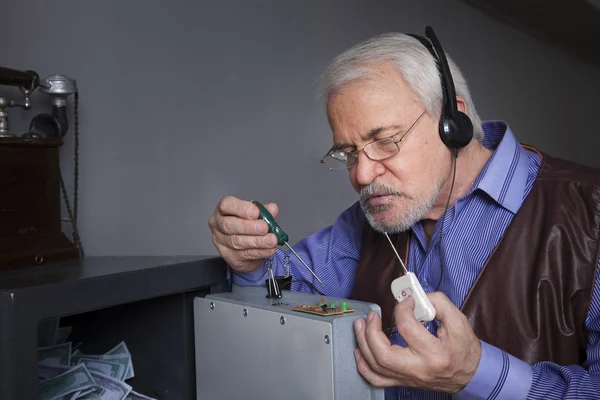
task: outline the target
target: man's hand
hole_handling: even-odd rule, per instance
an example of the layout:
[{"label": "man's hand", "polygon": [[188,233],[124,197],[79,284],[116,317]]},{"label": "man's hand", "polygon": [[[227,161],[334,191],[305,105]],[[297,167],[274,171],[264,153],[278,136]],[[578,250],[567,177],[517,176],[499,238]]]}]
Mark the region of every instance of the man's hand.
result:
[{"label": "man's hand", "polygon": [[[258,268],[264,258],[272,256],[275,252],[277,244],[277,237],[272,233],[268,233],[268,224],[262,220],[258,220],[260,212],[257,206],[248,201],[244,201],[231,196],[226,196],[220,200],[208,223],[212,233],[212,240],[223,259],[235,270],[241,272],[249,272]],[[274,218],[278,215],[278,208],[276,204],[270,203],[264,205]]]},{"label": "man's hand", "polygon": [[438,292],[427,294],[436,311],[436,318],[440,323],[436,337],[414,318],[414,301],[412,297],[396,305],[395,316],[398,332],[408,344],[406,348],[396,345],[391,345],[389,340],[382,330],[381,320],[377,312],[369,312],[366,323],[362,318],[355,321],[355,329],[359,347],[355,352],[358,368],[362,376],[375,387],[406,386],[455,393],[463,389],[470,381],[478,366],[481,355],[481,346],[467,319],[444,294]]}]

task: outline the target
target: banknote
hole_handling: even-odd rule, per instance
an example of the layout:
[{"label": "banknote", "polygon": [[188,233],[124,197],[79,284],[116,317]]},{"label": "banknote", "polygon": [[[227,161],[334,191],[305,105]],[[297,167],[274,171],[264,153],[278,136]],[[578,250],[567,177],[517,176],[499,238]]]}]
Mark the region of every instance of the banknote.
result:
[{"label": "banknote", "polygon": [[79,395],[79,396],[83,396],[92,392],[95,390],[94,387],[84,390],[82,390]]},{"label": "banknote", "polygon": [[157,400],[154,398],[152,398],[138,393],[132,390],[124,400]]},{"label": "banknote", "polygon": [[73,393],[68,395],[61,398],[61,400],[75,400],[80,396],[82,392],[81,391],[77,391]]},{"label": "banknote", "polygon": [[37,331],[38,343],[38,347],[43,347],[52,346],[57,343],[55,343],[55,338],[58,327],[59,322],[59,318],[52,318],[41,320],[38,324]]},{"label": "banknote", "polygon": [[103,374],[107,375],[119,380],[124,380],[125,373],[129,363],[120,363],[112,361],[108,361],[103,359],[95,359],[75,356],[77,357],[73,357],[78,360],[78,363],[84,363],[90,372],[99,372]]},{"label": "banknote", "polygon": [[[111,355],[99,355],[79,353],[71,356],[71,365],[78,364],[81,359],[94,360],[100,360],[104,361],[118,364],[123,366],[123,377],[126,377],[126,372],[131,362],[129,354]],[[121,379],[125,381],[125,378]]]},{"label": "banknote", "polygon": [[44,364],[59,365],[64,365],[68,366],[71,365],[71,342],[67,342],[62,344],[43,347],[38,348],[38,363]]},{"label": "banknote", "polygon": [[78,391],[63,397],[59,400],[75,400],[79,398],[80,397],[92,392],[94,390],[93,386],[92,388],[86,389],[87,390]]},{"label": "banknote", "polygon": [[52,345],[38,347],[38,378],[40,382],[40,400],[47,400],[152,400],[156,399],[134,391],[124,380],[135,377],[131,353],[123,340],[107,352],[103,354],[86,354],[78,350],[82,343],[78,343],[74,346],[68,339],[73,327],[59,327],[59,319],[45,321],[42,326],[38,327],[38,331],[43,333],[44,338],[41,343],[56,343]]},{"label": "banknote", "polygon": [[61,344],[67,342],[67,340],[73,328],[74,327],[68,326],[66,327],[58,327],[55,333],[55,339],[54,344]]},{"label": "banknote", "polygon": [[72,366],[61,365],[57,364],[38,364],[38,380],[45,380],[50,379],[71,369]]},{"label": "banknote", "polygon": [[122,341],[106,353],[108,355],[118,355],[125,354],[129,355],[129,365],[125,375],[125,380],[132,378],[136,375],[134,373],[133,364],[131,359],[131,355],[124,341]]},{"label": "banknote", "polygon": [[131,386],[124,382],[98,372],[90,371],[95,383],[93,387],[93,391],[83,396],[79,396],[78,399],[87,400],[123,400],[131,392],[132,388]]},{"label": "banknote", "polygon": [[64,398],[66,395],[81,391],[92,387],[96,384],[95,380],[87,369],[84,364],[78,364],[78,365],[63,373],[55,376],[52,378],[41,382],[39,390],[39,400],[54,400]]}]

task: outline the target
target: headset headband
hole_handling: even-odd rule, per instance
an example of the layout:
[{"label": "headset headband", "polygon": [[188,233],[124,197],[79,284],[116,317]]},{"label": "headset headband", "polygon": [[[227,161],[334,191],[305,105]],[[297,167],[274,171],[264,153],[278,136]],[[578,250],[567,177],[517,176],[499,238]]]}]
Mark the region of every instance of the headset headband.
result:
[{"label": "headset headband", "polygon": [[440,68],[444,87],[449,116],[452,118],[456,117],[457,112],[455,88],[449,66],[444,52],[440,43],[435,33],[431,27],[427,25],[426,30],[426,36],[430,39],[437,54],[438,64]]}]

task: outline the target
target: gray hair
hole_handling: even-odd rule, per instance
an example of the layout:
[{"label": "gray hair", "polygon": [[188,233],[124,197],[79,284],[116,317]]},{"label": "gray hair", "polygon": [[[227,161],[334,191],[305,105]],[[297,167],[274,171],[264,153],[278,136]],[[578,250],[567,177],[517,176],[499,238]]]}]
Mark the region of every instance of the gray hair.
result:
[{"label": "gray hair", "polygon": [[[375,76],[376,72],[373,66],[368,64],[379,62],[392,62],[406,82],[416,98],[425,108],[430,116],[439,118],[441,113],[443,97],[440,73],[435,60],[423,44],[413,37],[399,33],[386,33],[361,42],[337,56],[329,65],[320,80],[320,96],[324,101],[326,105],[331,95],[344,85],[354,81],[367,79]],[[481,120],[476,111],[466,80],[455,63],[446,53],[457,95],[463,98],[467,105],[467,112],[474,126],[474,138],[481,141],[484,135],[481,125]]]}]

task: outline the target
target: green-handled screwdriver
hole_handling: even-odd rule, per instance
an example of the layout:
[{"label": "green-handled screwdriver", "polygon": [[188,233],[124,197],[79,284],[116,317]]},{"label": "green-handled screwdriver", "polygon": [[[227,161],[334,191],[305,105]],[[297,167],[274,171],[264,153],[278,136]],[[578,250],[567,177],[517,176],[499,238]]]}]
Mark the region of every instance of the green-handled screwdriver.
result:
[{"label": "green-handled screwdriver", "polygon": [[269,232],[275,234],[278,242],[276,243],[279,245],[286,245],[291,251],[301,262],[316,279],[323,285],[323,283],[310,267],[306,263],[293,249],[288,243],[289,238],[288,236],[275,221],[275,220],[271,213],[259,202],[255,200],[250,201],[259,208],[260,213],[259,218],[265,221],[269,228]]}]

